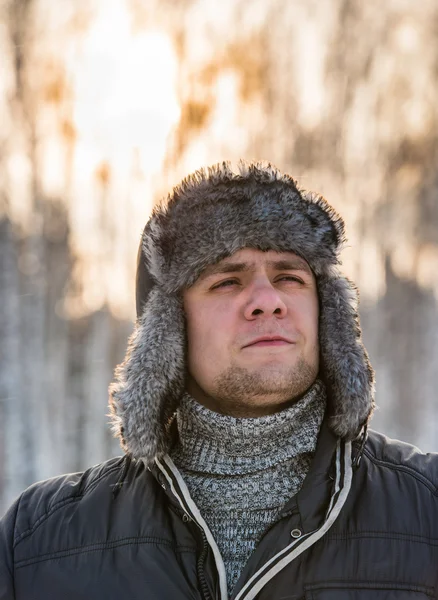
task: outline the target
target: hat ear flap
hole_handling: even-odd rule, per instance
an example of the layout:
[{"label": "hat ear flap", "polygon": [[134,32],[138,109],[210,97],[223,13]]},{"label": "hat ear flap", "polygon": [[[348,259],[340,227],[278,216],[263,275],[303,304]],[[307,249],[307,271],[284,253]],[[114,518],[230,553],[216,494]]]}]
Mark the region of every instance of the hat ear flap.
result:
[{"label": "hat ear flap", "polygon": [[318,289],[320,301],[320,319],[319,330],[322,365],[321,371],[327,387],[329,402],[328,406],[330,427],[338,436],[348,439],[353,439],[358,436],[363,425],[367,423],[374,409],[374,372],[369,361],[368,355],[361,338],[358,310],[358,294],[355,285],[336,271],[331,274],[318,277]]},{"label": "hat ear flap", "polygon": [[185,382],[185,324],[182,302],[179,296],[164,295],[158,287],[154,286],[150,293],[141,315],[137,320],[134,331],[130,338],[125,359],[116,369],[116,381],[110,386],[110,405],[113,430],[120,439],[124,450],[134,456],[142,458],[151,463],[154,458],[167,452],[170,444],[168,426],[182,395]]}]

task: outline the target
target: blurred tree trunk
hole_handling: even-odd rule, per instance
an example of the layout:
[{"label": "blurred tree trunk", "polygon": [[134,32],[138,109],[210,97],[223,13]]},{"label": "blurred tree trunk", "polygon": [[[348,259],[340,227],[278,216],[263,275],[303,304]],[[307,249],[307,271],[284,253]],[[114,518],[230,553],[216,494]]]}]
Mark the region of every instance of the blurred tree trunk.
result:
[{"label": "blurred tree trunk", "polygon": [[27,485],[31,481],[28,469],[28,461],[22,459],[27,455],[23,446],[23,442],[26,438],[26,407],[21,382],[20,366],[21,362],[20,351],[20,326],[17,306],[19,299],[19,275],[16,244],[10,222],[4,218],[0,223],[0,388],[0,499],[11,499],[17,491]]},{"label": "blurred tree trunk", "polygon": [[[40,108],[29,80],[32,56],[32,43],[36,44],[39,33],[34,25],[32,11],[36,5],[30,0],[17,0],[1,6],[8,24],[12,51],[13,93],[9,97],[8,109],[14,122],[15,138],[1,140],[4,153],[0,162],[0,175],[2,184],[0,212],[0,316],[0,513],[26,487],[35,481],[68,471],[76,471],[118,453],[117,443],[112,438],[106,423],[107,403],[107,390],[115,364],[121,360],[130,325],[115,319],[105,308],[85,318],[68,318],[64,305],[67,290],[72,284],[71,276],[75,260],[71,253],[69,216],[65,199],[47,197],[43,192],[41,142],[38,136]],[[27,158],[30,169],[27,173],[28,184],[21,202],[27,207],[23,223],[13,223],[9,217],[14,211],[14,190],[9,182],[8,159],[20,153]]]}]

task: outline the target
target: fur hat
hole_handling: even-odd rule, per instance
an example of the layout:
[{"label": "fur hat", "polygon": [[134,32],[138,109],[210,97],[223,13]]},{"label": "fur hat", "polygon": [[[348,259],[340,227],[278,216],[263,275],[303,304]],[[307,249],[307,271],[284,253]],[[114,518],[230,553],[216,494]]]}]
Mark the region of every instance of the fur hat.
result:
[{"label": "fur hat", "polygon": [[269,164],[242,162],[235,173],[228,162],[197,171],[176,186],[165,202],[155,208],[143,232],[138,255],[137,280],[137,319],[124,362],[116,369],[116,382],[110,387],[110,403],[114,430],[126,453],[149,462],[169,449],[169,425],[183,393],[186,376],[186,333],[181,291],[193,284],[204,269],[245,247],[263,250],[291,251],[305,259],[315,275],[320,303],[319,333],[321,358],[320,375],[327,387],[329,425],[336,435],[353,440],[368,421],[374,407],[374,374],[362,342],[357,307],[357,289],[338,270],[340,248],[344,240],[344,221],[322,197],[300,190],[294,180]]}]

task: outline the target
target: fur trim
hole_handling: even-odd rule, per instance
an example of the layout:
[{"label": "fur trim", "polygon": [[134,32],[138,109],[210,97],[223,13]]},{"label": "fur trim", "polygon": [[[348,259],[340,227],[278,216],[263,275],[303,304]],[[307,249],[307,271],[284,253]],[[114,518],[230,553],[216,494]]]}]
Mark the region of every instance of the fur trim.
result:
[{"label": "fur trim", "polygon": [[114,432],[119,439],[124,450],[136,458],[143,457],[149,460],[168,452],[168,441],[167,430],[184,390],[185,370],[185,324],[182,304],[179,297],[164,295],[159,288],[153,288],[143,313],[138,319],[133,333],[129,341],[127,353],[124,361],[116,370],[116,382],[110,386],[110,407]]},{"label": "fur trim", "polygon": [[144,230],[139,250],[137,277],[137,303],[138,319],[124,363],[116,370],[116,382],[110,389],[114,430],[128,453],[151,462],[156,455],[167,451],[169,444],[168,425],[182,395],[186,373],[184,316],[180,296],[181,290],[193,284],[204,269],[245,247],[295,252],[306,260],[315,274],[320,298],[321,375],[328,386],[330,424],[336,434],[352,440],[368,420],[374,407],[373,372],[361,340],[355,287],[337,271],[341,246],[345,240],[343,220],[322,197],[299,189],[295,181],[269,164],[241,162],[234,173],[229,162],[198,171],[181,182],[164,203],[156,207]]},{"label": "fur trim", "polygon": [[351,440],[356,438],[374,410],[374,373],[369,360],[367,352],[362,342],[358,313],[358,295],[356,287],[346,278],[334,271],[331,277],[325,275],[318,278],[318,289],[320,304],[319,334],[323,377],[327,387],[329,423],[330,428],[339,436]]},{"label": "fur trim", "polygon": [[283,175],[271,165],[262,163],[248,164],[240,161],[238,173],[231,172],[229,162],[198,171],[182,181],[168,198],[167,203],[156,208],[143,234],[142,246],[148,269],[152,276],[167,293],[172,294],[193,284],[205,268],[244,247],[251,247],[263,250],[292,251],[306,259],[316,275],[322,274],[329,264],[338,264],[340,248],[344,240],[344,222],[332,207],[320,196],[299,190],[295,181],[289,175]]}]

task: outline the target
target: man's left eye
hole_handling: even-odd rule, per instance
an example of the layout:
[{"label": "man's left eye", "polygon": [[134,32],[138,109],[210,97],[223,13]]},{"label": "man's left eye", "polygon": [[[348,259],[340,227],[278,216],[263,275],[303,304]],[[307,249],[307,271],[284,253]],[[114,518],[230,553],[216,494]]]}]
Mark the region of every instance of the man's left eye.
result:
[{"label": "man's left eye", "polygon": [[278,278],[277,281],[293,281],[299,283],[303,283],[303,280],[300,278],[296,276],[290,275],[285,275]]}]

